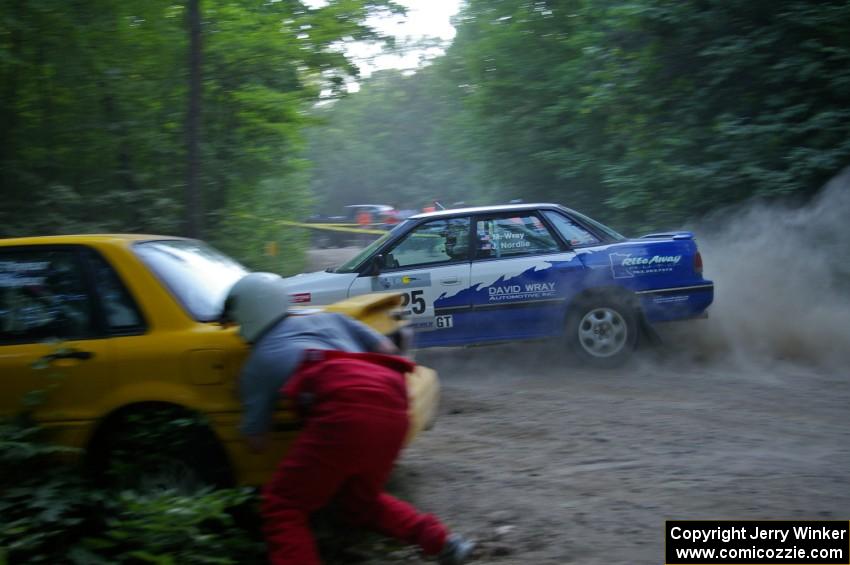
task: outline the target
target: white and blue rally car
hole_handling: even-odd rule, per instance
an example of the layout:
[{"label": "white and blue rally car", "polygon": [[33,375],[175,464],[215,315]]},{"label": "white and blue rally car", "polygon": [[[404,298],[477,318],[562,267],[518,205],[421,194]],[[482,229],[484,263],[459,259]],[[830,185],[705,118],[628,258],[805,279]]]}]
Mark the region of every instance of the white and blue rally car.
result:
[{"label": "white and blue rally car", "polygon": [[598,365],[614,365],[625,359],[636,346],[638,334],[657,322],[703,317],[713,298],[713,283],[702,276],[702,260],[691,232],[656,233],[632,240],[580,213],[556,204],[524,204],[446,210],[410,217],[341,266],[322,272],[298,275],[286,279],[293,302],[304,305],[324,305],[355,295],[373,292],[403,293],[403,306],[416,328],[416,347],[467,345],[501,341],[563,336],[580,357]]}]

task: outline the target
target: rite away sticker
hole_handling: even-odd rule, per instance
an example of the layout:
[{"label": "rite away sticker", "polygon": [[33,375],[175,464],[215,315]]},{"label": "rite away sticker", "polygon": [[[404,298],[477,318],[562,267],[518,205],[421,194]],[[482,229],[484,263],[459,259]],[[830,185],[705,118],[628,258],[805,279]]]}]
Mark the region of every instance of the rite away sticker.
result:
[{"label": "rite away sticker", "polygon": [[682,255],[665,256],[659,255],[634,257],[631,253],[626,254],[612,253],[609,256],[612,272],[614,278],[632,278],[636,276],[672,272],[674,267],[681,261]]}]

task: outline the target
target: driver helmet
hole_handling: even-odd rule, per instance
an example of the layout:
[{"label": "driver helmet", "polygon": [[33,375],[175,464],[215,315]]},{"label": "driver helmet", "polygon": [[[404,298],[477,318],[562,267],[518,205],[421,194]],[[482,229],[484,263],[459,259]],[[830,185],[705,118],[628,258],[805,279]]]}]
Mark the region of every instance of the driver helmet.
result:
[{"label": "driver helmet", "polygon": [[453,258],[457,258],[465,256],[468,252],[469,247],[468,242],[468,228],[464,227],[450,227],[445,234],[445,248],[446,254]]},{"label": "driver helmet", "polygon": [[243,277],[233,285],[226,298],[221,318],[223,323],[232,322],[239,325],[239,335],[248,342],[253,343],[268,329],[274,324],[286,316],[290,299],[283,278],[274,273],[255,272]]}]

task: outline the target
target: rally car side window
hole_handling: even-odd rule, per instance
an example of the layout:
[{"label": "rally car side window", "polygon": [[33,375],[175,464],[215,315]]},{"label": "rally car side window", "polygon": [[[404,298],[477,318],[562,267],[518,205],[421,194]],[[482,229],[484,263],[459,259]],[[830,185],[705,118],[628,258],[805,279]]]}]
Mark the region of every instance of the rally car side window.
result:
[{"label": "rally car side window", "polygon": [[559,243],[539,217],[533,214],[525,214],[479,219],[476,223],[476,255],[478,259],[497,258],[507,258],[527,255],[557,252],[561,250]]},{"label": "rally car side window", "polygon": [[23,343],[33,343],[53,339],[65,340],[91,338],[95,333],[95,319],[93,313],[93,302],[88,290],[85,276],[76,249],[30,249],[0,252],[0,344]]},{"label": "rally car side window", "polygon": [[600,243],[600,240],[590,232],[563,214],[549,210],[542,212],[546,217],[554,226],[565,240],[573,247],[588,245],[594,245]]},{"label": "rally car side window", "polygon": [[469,218],[448,218],[423,223],[412,230],[385,255],[384,267],[388,269],[401,268],[465,261],[469,261]]},{"label": "rally car side window", "polygon": [[107,332],[111,335],[136,335],[143,334],[146,330],[146,326],[140,310],[127,289],[111,265],[102,257],[90,249],[87,254],[88,263],[93,272],[95,289]]}]

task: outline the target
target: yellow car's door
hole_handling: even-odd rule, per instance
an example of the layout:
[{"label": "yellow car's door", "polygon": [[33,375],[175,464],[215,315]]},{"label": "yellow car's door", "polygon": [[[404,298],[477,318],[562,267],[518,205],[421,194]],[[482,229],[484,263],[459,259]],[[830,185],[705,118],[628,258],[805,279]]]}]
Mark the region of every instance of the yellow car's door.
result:
[{"label": "yellow car's door", "polygon": [[90,398],[100,387],[103,380],[109,378],[110,362],[104,339],[88,340],[71,340],[56,342],[0,345],[0,373],[6,382],[3,386],[4,393],[0,398],[0,416],[10,416],[28,409],[41,422],[93,419],[97,416],[84,409],[90,404],[80,400]]},{"label": "yellow car's door", "polygon": [[0,415],[10,416],[29,408],[36,418],[50,425],[65,423],[69,429],[82,429],[86,420],[93,420],[97,415],[88,412],[89,400],[110,376],[111,361],[107,341],[100,332],[98,321],[100,313],[92,292],[91,279],[82,259],[82,248],[75,246],[20,246],[0,249],[0,371],[3,393],[0,397]]}]

